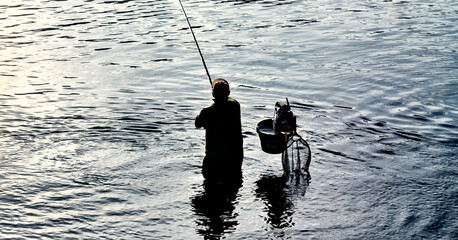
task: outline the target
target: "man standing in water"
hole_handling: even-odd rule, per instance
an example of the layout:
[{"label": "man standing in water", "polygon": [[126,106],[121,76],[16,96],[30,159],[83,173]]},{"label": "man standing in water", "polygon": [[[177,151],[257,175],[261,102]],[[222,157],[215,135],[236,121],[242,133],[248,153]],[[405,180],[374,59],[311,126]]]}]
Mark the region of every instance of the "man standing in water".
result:
[{"label": "man standing in water", "polygon": [[243,142],[241,128],[241,123],[240,106],[237,101],[229,97],[230,91],[228,82],[225,79],[217,78],[212,83],[214,102],[211,106],[203,108],[200,113],[196,118],[195,125],[197,128],[204,127],[206,130],[206,137],[205,156],[203,161],[202,172],[205,179],[210,180],[241,179],[241,169],[243,158]]}]

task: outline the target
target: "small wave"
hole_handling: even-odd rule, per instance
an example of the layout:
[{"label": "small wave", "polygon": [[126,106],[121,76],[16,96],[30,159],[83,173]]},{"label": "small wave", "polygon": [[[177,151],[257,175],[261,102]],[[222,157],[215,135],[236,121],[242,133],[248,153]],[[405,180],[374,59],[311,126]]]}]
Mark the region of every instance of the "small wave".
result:
[{"label": "small wave", "polygon": [[82,25],[92,23],[88,21],[84,21],[82,22],[77,22],[65,24],[60,24],[56,26],[60,27],[67,27],[79,25]]},{"label": "small wave", "polygon": [[56,27],[49,27],[47,28],[43,28],[35,29],[32,31],[36,32],[39,32],[52,31],[60,30],[60,28]]},{"label": "small wave", "polygon": [[422,135],[415,133],[403,131],[395,131],[394,134],[401,137],[411,140],[420,141],[424,138]]},{"label": "small wave", "polygon": [[351,157],[346,154],[341,152],[328,149],[323,148],[319,148],[319,150],[329,153],[339,156],[349,159],[361,162],[366,162],[365,160],[353,157]]},{"label": "small wave", "polygon": [[148,132],[162,132],[157,126],[143,125],[134,125],[126,127],[123,129],[130,131]]},{"label": "small wave", "polygon": [[107,48],[97,48],[93,50],[95,51],[104,51],[112,49],[109,47],[105,47]]},{"label": "small wave", "polygon": [[41,95],[45,93],[42,91],[36,91],[38,92],[33,92],[19,93],[14,93],[14,95],[36,95],[38,94]]}]

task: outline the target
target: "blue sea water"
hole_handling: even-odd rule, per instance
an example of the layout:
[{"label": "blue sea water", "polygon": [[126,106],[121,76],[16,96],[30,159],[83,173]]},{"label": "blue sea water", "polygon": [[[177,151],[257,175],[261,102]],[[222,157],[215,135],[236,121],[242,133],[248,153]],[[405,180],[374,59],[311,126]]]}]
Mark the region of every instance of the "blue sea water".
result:
[{"label": "blue sea water", "polygon": [[[365,1],[331,0],[182,0],[212,76],[227,78],[231,85],[231,96],[241,103],[245,155],[242,185],[221,191],[214,191],[204,184],[200,169],[204,151],[204,130],[194,128],[194,118],[201,108],[211,104],[211,89],[178,0],[59,0],[13,0],[0,2],[0,238],[5,239],[393,239],[456,239],[458,235],[457,173],[458,111],[458,2],[450,0]],[[255,127],[259,121],[273,116],[275,102],[287,97],[297,118],[299,134],[307,140],[312,150],[311,180],[284,179],[280,157],[262,152]]]}]

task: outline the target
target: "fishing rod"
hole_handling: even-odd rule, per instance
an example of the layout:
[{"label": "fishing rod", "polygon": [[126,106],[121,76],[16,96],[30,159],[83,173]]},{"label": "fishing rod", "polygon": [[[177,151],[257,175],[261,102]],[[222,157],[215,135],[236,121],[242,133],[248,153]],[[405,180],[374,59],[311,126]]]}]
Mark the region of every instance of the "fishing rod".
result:
[{"label": "fishing rod", "polygon": [[212,84],[212,80],[211,78],[207,67],[203,56],[199,46],[191,25],[185,10],[181,1],[182,0],[179,0],[179,2],[183,11],[184,14],[190,30],[192,34],[194,41],[196,45],[201,59],[207,74],[210,84],[211,86]]}]

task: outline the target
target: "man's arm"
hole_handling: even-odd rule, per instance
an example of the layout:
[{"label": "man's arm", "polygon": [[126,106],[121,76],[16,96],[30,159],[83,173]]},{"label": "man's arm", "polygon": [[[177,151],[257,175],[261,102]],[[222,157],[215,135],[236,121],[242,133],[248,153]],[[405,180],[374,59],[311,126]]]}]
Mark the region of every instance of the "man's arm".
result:
[{"label": "man's arm", "polygon": [[195,120],[195,127],[198,128],[204,127],[205,128],[207,124],[205,123],[207,122],[206,111],[205,109],[202,109],[200,113],[197,116]]}]

